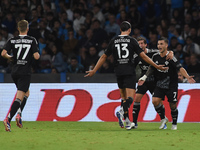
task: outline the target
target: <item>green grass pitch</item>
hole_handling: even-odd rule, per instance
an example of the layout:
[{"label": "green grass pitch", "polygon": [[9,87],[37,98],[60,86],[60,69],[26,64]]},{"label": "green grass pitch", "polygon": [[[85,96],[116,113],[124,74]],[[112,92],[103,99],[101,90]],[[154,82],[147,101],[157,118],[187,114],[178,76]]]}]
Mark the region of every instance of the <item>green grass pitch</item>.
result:
[{"label": "green grass pitch", "polygon": [[171,131],[171,123],[168,123],[168,129],[164,130],[159,130],[158,128],[160,124],[158,123],[143,123],[139,122],[138,125],[139,125],[138,129],[133,129],[128,131],[119,127],[117,122],[36,122],[28,122],[24,121],[23,124],[24,127],[20,129],[15,124],[15,122],[11,122],[11,128],[12,132],[6,132],[2,122],[2,127],[0,131],[0,149],[2,150],[6,149],[13,150],[131,150],[196,150],[200,149],[200,123],[178,123],[178,131]]}]

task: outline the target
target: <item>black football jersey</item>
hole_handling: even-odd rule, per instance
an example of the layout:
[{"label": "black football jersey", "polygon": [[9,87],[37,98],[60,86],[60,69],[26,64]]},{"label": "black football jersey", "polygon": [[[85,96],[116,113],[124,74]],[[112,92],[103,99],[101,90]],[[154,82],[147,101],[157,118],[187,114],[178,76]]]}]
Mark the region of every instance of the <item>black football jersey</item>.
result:
[{"label": "black football jersey", "polygon": [[14,37],[8,40],[4,47],[5,51],[6,49],[8,53],[12,53],[14,61],[13,62],[12,74],[17,74],[21,75],[21,74],[25,75],[27,74],[31,74],[31,65],[33,57],[33,55],[35,52],[39,52],[36,39],[33,37],[25,35],[26,36],[19,35],[21,36]]},{"label": "black football jersey", "polygon": [[160,70],[153,67],[152,67],[154,70],[154,75],[156,82],[156,86],[160,88],[166,89],[170,89],[168,88],[175,86],[177,87],[178,85],[178,71],[182,66],[174,56],[171,60],[166,60],[166,56],[162,57],[161,57],[159,53],[155,53],[157,54],[154,54],[152,60],[158,65],[164,65],[165,67],[169,67],[169,69],[165,70]]},{"label": "black football jersey", "polygon": [[[143,76],[145,74],[149,67],[149,64],[136,54],[134,54],[134,58],[136,66],[138,64],[142,72],[141,76]],[[152,57],[154,54],[159,52],[159,50],[155,49],[147,49],[147,51],[146,55],[150,58],[152,58]]]},{"label": "black football jersey", "polygon": [[[145,74],[148,69],[150,65],[140,57],[136,54],[134,54],[135,65],[139,65],[140,69],[141,69],[141,73],[140,77],[141,77]],[[160,51],[156,49],[147,49],[147,51],[146,55],[150,58],[152,58],[152,56],[156,53]],[[152,74],[151,76],[148,76],[147,80],[146,78],[146,82],[153,81],[154,81],[154,77]]]},{"label": "black football jersey", "polygon": [[105,52],[106,55],[109,56],[112,54],[114,58],[114,62],[115,70],[116,75],[135,75],[134,55],[135,53],[139,55],[143,50],[140,48],[138,42],[133,38],[129,36],[125,35],[126,36],[119,35],[111,40]]}]

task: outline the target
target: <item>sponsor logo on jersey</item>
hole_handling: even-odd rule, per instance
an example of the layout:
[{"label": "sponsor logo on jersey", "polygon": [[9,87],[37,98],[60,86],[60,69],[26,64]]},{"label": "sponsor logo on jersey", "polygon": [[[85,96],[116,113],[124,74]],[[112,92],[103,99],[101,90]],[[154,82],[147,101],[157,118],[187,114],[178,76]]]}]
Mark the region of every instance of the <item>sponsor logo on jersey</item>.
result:
[{"label": "sponsor logo on jersey", "polygon": [[170,63],[167,61],[165,61],[165,65],[168,65]]}]

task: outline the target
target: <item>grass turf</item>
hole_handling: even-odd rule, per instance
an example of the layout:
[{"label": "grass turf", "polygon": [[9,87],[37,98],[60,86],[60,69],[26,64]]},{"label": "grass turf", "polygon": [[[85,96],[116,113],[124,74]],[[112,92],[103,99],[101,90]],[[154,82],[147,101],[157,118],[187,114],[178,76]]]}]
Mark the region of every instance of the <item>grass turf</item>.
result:
[{"label": "grass turf", "polygon": [[11,149],[22,150],[73,150],[119,150],[123,149],[142,150],[200,150],[200,123],[178,123],[178,131],[171,131],[171,123],[168,123],[168,129],[164,130],[159,130],[158,128],[160,124],[158,123],[138,123],[138,129],[134,129],[127,131],[119,127],[117,122],[38,122],[25,122],[24,120],[23,125],[24,127],[20,129],[15,124],[15,122],[11,122],[11,128],[12,132],[5,132],[3,124],[0,133],[0,149],[2,150],[6,149],[13,150]]}]

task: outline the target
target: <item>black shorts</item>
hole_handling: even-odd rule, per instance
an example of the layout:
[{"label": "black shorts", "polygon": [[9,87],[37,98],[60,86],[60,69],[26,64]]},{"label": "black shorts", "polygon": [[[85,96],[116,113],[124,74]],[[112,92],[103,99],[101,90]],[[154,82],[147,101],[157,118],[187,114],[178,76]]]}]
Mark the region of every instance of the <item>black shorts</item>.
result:
[{"label": "black shorts", "polygon": [[138,84],[136,91],[136,93],[140,94],[144,94],[143,95],[149,90],[151,94],[153,93],[156,86],[156,83],[153,81],[147,81],[149,82],[144,82],[144,84],[140,86]]},{"label": "black shorts", "polygon": [[22,92],[27,92],[29,88],[31,79],[31,75],[13,75],[12,73],[12,78],[17,88],[17,90],[24,91]]},{"label": "black shorts", "polygon": [[122,76],[117,76],[117,80],[118,86],[120,89],[128,88],[133,89],[135,89],[136,83],[136,79],[135,75],[120,75]]},{"label": "black shorts", "polygon": [[177,102],[178,87],[170,87],[170,89],[162,89],[158,87],[156,87],[154,91],[153,96],[154,97],[163,98],[161,97],[167,96],[168,100],[168,102],[175,103]]}]

